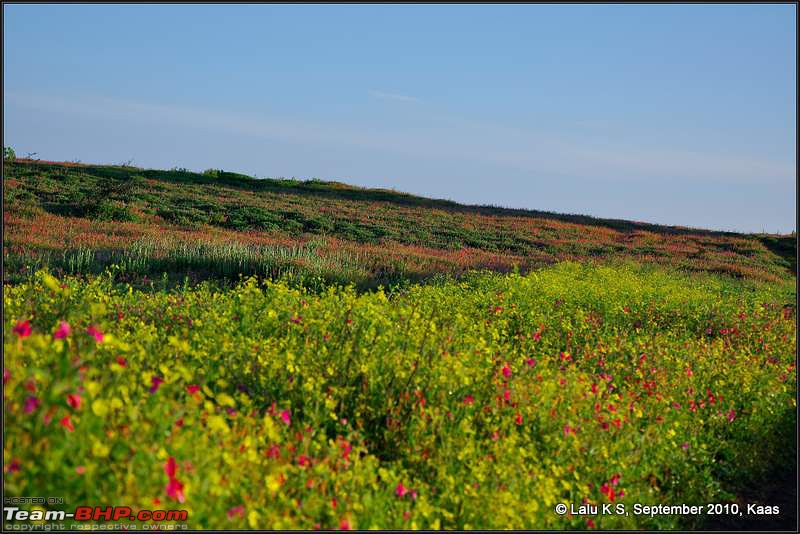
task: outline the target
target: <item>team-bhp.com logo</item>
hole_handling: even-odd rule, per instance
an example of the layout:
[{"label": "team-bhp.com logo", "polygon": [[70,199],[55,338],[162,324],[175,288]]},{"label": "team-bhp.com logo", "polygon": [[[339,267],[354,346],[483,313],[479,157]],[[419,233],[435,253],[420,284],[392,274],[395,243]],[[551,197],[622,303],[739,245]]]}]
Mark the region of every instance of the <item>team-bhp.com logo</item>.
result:
[{"label": "team-bhp.com logo", "polygon": [[185,521],[188,517],[188,512],[184,510],[151,510],[145,509],[135,512],[129,507],[120,506],[116,507],[101,507],[79,506],[72,513],[56,510],[38,510],[28,511],[16,507],[4,506],[5,521],[63,521],[68,519],[76,521],[121,521],[125,520],[134,521]]}]

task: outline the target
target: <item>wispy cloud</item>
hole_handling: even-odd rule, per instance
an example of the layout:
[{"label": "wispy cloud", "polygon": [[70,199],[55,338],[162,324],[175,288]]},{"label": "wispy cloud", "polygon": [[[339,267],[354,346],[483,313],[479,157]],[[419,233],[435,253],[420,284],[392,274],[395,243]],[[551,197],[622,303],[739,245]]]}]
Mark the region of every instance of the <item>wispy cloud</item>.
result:
[{"label": "wispy cloud", "polygon": [[408,102],[418,102],[421,100],[416,97],[393,93],[375,90],[370,90],[369,93],[371,97],[386,100],[390,100]]},{"label": "wispy cloud", "polygon": [[[207,131],[213,135],[241,134],[254,138],[281,139],[303,145],[334,146],[398,154],[414,159],[448,162],[480,163],[524,172],[538,178],[575,177],[598,182],[676,180],[715,182],[721,184],[752,183],[786,183],[795,181],[795,161],[778,161],[747,154],[698,152],[685,147],[656,145],[644,142],[632,144],[596,136],[591,142],[531,129],[518,129],[446,118],[427,123],[409,131],[392,128],[391,124],[375,129],[357,123],[343,124],[310,123],[289,118],[239,114],[221,110],[172,106],[104,97],[39,95],[5,92],[4,101],[26,108],[96,117],[110,121],[144,123],[156,128],[171,125]],[[409,101],[414,98],[371,91],[375,97]]]}]

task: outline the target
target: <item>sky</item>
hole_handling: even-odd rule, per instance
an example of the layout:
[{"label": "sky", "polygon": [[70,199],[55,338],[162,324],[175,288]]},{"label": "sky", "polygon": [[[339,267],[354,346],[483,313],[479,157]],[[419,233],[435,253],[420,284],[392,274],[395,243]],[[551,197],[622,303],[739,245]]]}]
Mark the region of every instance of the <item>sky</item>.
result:
[{"label": "sky", "polygon": [[118,164],[125,161],[146,168],[222,169],[262,177],[321,178],[457,201],[723,230],[789,232],[796,229],[797,7],[793,4],[754,5],[576,5],[3,5],[3,142],[21,156],[35,152],[40,159]]}]

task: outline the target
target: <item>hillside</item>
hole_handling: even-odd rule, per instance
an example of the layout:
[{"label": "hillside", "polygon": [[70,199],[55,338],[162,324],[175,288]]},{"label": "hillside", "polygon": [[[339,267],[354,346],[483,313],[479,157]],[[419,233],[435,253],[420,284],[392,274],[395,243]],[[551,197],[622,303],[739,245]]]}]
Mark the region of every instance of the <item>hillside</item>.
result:
[{"label": "hillside", "polygon": [[444,200],[434,200],[388,190],[359,188],[336,182],[258,179],[230,172],[210,171],[201,174],[180,170],[153,170],[128,167],[18,160],[4,165],[4,253],[6,282],[45,263],[61,272],[99,272],[112,262],[121,265],[121,277],[134,278],[166,272],[194,277],[237,277],[239,273],[278,275],[287,272],[318,275],[330,281],[352,282],[364,286],[423,279],[440,273],[457,275],[472,269],[526,270],[566,260],[630,260],[768,281],[782,280],[796,273],[796,237],[741,234],[485,206],[467,206]]},{"label": "hillside", "polygon": [[[123,507],[131,513],[122,524],[141,530],[148,527],[204,529],[563,530],[707,529],[722,526],[791,529],[796,525],[796,502],[791,493],[796,474],[797,387],[794,237],[723,233],[528,211],[470,206],[335,183],[256,179],[224,172],[196,173],[22,161],[4,168],[4,421],[4,493],[14,496],[63,495],[72,502]],[[702,505],[705,513],[627,513],[636,506]],[[627,506],[625,513],[557,512],[568,503]],[[769,505],[769,513],[749,513],[744,503]],[[182,513],[159,523],[152,509]],[[108,521],[85,521],[86,529],[109,530]],[[73,514],[74,504],[53,504],[53,508]],[[708,502],[731,512],[708,512]]]}]

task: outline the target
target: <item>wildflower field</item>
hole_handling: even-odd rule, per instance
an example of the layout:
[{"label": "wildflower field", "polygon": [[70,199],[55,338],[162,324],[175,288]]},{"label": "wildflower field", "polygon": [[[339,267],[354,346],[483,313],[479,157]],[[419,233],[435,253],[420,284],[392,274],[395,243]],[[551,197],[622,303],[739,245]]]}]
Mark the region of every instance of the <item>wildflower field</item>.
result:
[{"label": "wildflower field", "polygon": [[768,268],[764,277],[735,277],[626,262],[563,262],[524,273],[471,272],[460,277],[367,291],[330,283],[310,287],[287,279],[243,278],[231,288],[212,281],[160,287],[155,281],[127,285],[112,273],[79,277],[40,270],[4,288],[4,494],[63,496],[75,504],[187,510],[190,528],[365,529],[497,529],[686,528],[703,526],[707,516],[643,515],[557,515],[556,503],[696,504],[733,502],[736,489],[762,483],[775,467],[796,470],[795,278]]},{"label": "wildflower field", "polygon": [[686,270],[776,282],[796,272],[796,237],[722,232],[487,206],[466,206],[387,190],[359,188],[340,183],[316,180],[258,179],[236,173],[211,170],[201,174],[180,169],[168,170],[16,160],[3,165],[4,281],[17,282],[44,265],[55,273],[100,274],[110,265],[118,265],[117,280],[136,282],[168,274],[171,281],[236,278],[241,274],[276,278],[284,275],[319,277],[329,283],[354,283],[360,290],[424,280],[439,274],[461,275],[472,270],[512,271],[516,266],[523,272],[563,261],[628,260]]}]

